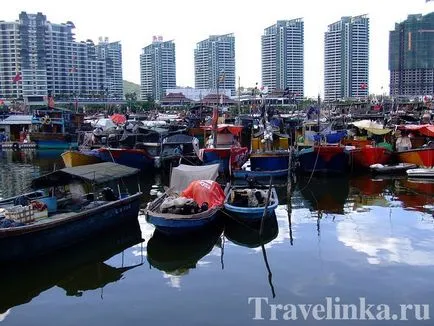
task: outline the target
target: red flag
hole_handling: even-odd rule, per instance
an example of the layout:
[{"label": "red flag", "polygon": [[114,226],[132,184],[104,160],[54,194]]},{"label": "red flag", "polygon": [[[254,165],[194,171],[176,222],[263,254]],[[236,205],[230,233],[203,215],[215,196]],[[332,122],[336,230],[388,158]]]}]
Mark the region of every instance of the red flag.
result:
[{"label": "red flag", "polygon": [[13,78],[12,82],[15,83],[16,83],[22,80],[22,77],[20,72],[17,72],[15,76]]},{"label": "red flag", "polygon": [[48,101],[48,107],[50,108],[54,108],[55,106],[54,98],[51,96],[49,96]]},{"label": "red flag", "polygon": [[362,83],[360,86],[361,89],[367,89],[368,85],[366,83]]}]

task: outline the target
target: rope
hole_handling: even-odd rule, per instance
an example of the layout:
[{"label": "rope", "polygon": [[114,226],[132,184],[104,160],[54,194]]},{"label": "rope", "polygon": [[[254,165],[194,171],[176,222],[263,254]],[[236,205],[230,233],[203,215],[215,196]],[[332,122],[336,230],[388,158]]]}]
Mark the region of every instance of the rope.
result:
[{"label": "rope", "polygon": [[320,149],[321,148],[319,144],[318,147],[318,149],[316,158],[313,169],[306,185],[301,189],[299,190],[301,191],[305,190],[309,185],[310,183],[316,168],[317,162],[319,157]]}]

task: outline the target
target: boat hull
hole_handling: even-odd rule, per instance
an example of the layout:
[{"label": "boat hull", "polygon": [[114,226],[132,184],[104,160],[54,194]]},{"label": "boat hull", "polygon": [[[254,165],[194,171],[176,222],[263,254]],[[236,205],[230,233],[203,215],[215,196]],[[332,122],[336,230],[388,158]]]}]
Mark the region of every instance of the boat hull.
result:
[{"label": "boat hull", "polygon": [[[224,209],[231,215],[233,215],[241,219],[249,220],[253,221],[262,219],[265,211],[265,207],[243,207],[232,205],[229,202],[230,191],[226,197],[224,205]],[[273,214],[278,205],[278,199],[277,194],[275,189],[273,188],[271,193],[270,204],[267,208],[267,215]]]},{"label": "boat hull", "polygon": [[89,153],[87,153],[76,151],[67,151],[63,153],[62,152],[61,156],[63,160],[65,167],[72,167],[91,164],[98,163],[102,160],[98,157]]},{"label": "boat hull", "polygon": [[166,214],[150,211],[146,211],[146,218],[147,222],[153,224],[156,229],[167,235],[181,235],[195,232],[199,232],[213,225],[217,222],[220,208],[218,207],[214,207],[205,212],[192,215],[186,215],[176,216],[173,214]]},{"label": "boat hull", "polygon": [[109,162],[113,162],[127,166],[140,169],[149,168],[154,168],[155,160],[145,149],[123,149],[101,148],[97,150],[98,154],[102,161]]},{"label": "boat hull", "polygon": [[236,170],[232,171],[232,173],[235,179],[245,179],[249,177],[253,177],[259,179],[269,179],[270,177],[277,178],[283,177],[287,177],[288,173],[288,169],[279,170],[271,171],[258,171],[244,170],[240,169],[242,170]]},{"label": "boat hull", "polygon": [[386,164],[390,160],[392,153],[385,148],[381,147],[365,146],[366,147],[356,148],[350,151],[350,156],[355,166],[361,167],[366,169],[370,168],[371,165],[376,164]]},{"label": "boat hull", "polygon": [[415,164],[421,167],[429,168],[434,167],[434,148],[417,148],[419,149],[405,150],[407,151],[397,152],[398,161],[404,163],[408,163]]},{"label": "boat hull", "polygon": [[71,217],[63,218],[45,223],[6,229],[0,229],[0,264],[26,259],[30,259],[56,251],[74,244],[112,229],[127,222],[138,218],[141,193],[138,193],[127,198],[88,210],[79,213]]},{"label": "boat hull", "polygon": [[301,173],[321,173],[340,174],[344,173],[348,168],[348,155],[344,151],[344,147],[336,146],[317,146],[301,150],[298,154],[299,169]]},{"label": "boat hull", "polygon": [[254,153],[250,155],[250,161],[251,171],[281,171],[286,169],[287,172],[289,161],[289,152],[276,153],[270,152],[272,153]]}]

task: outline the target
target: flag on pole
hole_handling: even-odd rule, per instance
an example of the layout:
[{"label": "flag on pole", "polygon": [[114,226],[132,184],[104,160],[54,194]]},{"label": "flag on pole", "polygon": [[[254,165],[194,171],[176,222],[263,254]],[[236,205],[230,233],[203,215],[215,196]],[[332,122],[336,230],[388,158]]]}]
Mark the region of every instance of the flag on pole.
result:
[{"label": "flag on pole", "polygon": [[16,83],[22,80],[22,78],[21,73],[17,71],[16,75],[14,76],[12,82],[15,83]]},{"label": "flag on pole", "polygon": [[362,83],[360,86],[360,88],[364,90],[365,89],[367,89],[368,85],[366,83]]},{"label": "flag on pole", "polygon": [[219,76],[219,80],[220,84],[222,82],[224,82],[225,78],[225,72],[223,72],[223,74]]}]

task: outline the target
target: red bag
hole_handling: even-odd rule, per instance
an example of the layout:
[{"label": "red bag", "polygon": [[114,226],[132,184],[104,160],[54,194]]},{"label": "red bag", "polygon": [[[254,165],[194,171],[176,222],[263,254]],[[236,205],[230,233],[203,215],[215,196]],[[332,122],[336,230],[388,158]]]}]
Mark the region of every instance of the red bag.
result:
[{"label": "red bag", "polygon": [[210,180],[198,180],[190,183],[190,184],[181,194],[182,197],[190,198],[196,201],[200,207],[204,202],[208,202],[208,207],[211,208],[217,206],[223,205],[225,197],[223,190],[217,182]]}]

